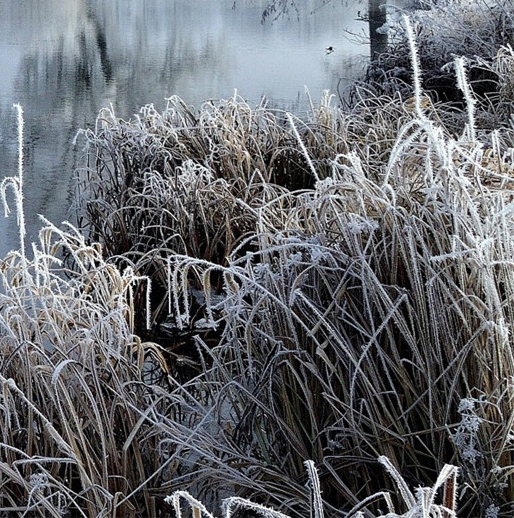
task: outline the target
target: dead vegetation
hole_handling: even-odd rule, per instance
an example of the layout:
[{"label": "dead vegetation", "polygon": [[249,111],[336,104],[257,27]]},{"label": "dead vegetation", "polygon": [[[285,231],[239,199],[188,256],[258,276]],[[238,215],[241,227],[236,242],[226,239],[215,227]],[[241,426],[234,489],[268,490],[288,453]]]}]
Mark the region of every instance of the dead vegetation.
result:
[{"label": "dead vegetation", "polygon": [[[167,495],[187,490],[194,516],[228,496],[252,500],[255,512],[267,505],[290,517],[331,515],[384,516],[375,495],[400,494],[386,501],[389,516],[455,516],[455,509],[438,493],[456,477],[455,465],[460,471],[458,505],[461,516],[512,516],[514,500],[512,427],[514,358],[511,345],[514,274],[512,155],[514,133],[510,123],[492,131],[482,127],[463,61],[454,63],[467,108],[459,114],[460,134],[447,125],[443,107],[426,101],[415,58],[412,99],[363,96],[351,113],[337,108],[328,94],[305,121],[261,107],[252,108],[236,97],[193,113],[176,97],[162,114],[147,106],[133,121],[118,120],[109,109],[100,114],[95,131],[87,132],[88,160],[79,180],[84,228],[60,230],[46,221],[30,255],[23,240],[23,155],[17,177],[5,179],[0,188],[14,191],[20,229],[20,250],[2,259],[0,305],[0,510],[27,516],[167,516],[175,512]],[[175,339],[189,346],[178,351],[155,339],[156,327],[167,326]],[[433,489],[411,493],[416,485]],[[378,471],[377,457],[387,469]]]}]

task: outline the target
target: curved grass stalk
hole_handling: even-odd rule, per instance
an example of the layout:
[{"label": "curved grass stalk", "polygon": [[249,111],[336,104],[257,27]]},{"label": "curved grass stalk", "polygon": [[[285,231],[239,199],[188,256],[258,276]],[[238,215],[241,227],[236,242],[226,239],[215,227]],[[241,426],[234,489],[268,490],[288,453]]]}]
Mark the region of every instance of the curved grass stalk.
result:
[{"label": "curved grass stalk", "polygon": [[0,194],[4,207],[6,218],[10,212],[6,197],[6,191],[8,187],[12,188],[15,199],[18,228],[20,243],[20,252],[25,258],[25,237],[26,233],[23,202],[23,179],[24,157],[23,150],[24,128],[23,107],[17,103],[12,106],[16,109],[17,115],[18,141],[18,153],[17,176],[9,177],[5,177],[0,184]]},{"label": "curved grass stalk", "polygon": [[475,121],[475,111],[476,101],[474,98],[467,78],[465,66],[465,60],[462,56],[455,59],[455,66],[457,82],[458,86],[463,93],[467,108],[468,119],[467,130],[469,141],[476,144]]}]

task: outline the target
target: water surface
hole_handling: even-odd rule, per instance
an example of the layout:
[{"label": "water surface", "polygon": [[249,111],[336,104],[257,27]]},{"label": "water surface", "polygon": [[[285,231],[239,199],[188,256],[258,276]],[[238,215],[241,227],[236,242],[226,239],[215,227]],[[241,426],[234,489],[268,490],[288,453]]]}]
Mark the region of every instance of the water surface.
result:
[{"label": "water surface", "polygon": [[[56,224],[72,216],[69,211],[73,196],[75,167],[80,164],[81,148],[71,144],[78,129],[92,126],[100,108],[112,104],[118,117],[128,118],[148,102],[163,109],[167,97],[178,95],[197,109],[204,100],[232,97],[234,91],[255,105],[265,96],[270,105],[302,114],[308,108],[307,87],[313,100],[317,101],[325,89],[335,91],[348,85],[362,72],[369,49],[349,34],[356,33],[366,39],[367,25],[357,19],[357,12],[366,8],[361,5],[334,0],[325,6],[323,0],[300,0],[298,12],[262,23],[262,14],[268,2],[261,0],[164,0],[0,0],[0,175],[9,176],[16,173],[17,151],[14,103],[22,104],[25,114],[25,210],[29,243],[35,240],[40,226],[37,215],[42,214]],[[0,255],[18,246],[16,218],[5,220],[0,213]],[[325,51],[328,45],[336,49],[328,55]]]}]

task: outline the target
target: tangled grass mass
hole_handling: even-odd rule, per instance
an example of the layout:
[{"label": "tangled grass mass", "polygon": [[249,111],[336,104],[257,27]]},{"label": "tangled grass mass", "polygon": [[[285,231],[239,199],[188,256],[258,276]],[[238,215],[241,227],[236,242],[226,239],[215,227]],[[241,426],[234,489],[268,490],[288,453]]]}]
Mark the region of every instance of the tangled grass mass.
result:
[{"label": "tangled grass mass", "polygon": [[23,200],[22,110],[19,106],[20,156],[18,175],[4,180],[0,187],[6,209],[13,192],[20,231],[20,248],[0,261],[0,516],[155,517],[259,515],[270,517],[505,517],[514,515],[513,442],[514,397],[512,331],[514,315],[514,130],[510,116],[506,71],[514,62],[511,47],[504,46],[487,68],[496,74],[496,103],[476,94],[468,77],[469,60],[455,59],[454,70],[462,100],[460,108],[433,99],[423,85],[413,28],[405,17],[413,74],[408,95],[371,95],[369,88],[355,88],[352,110],[342,109],[328,93],[305,119],[270,110],[264,104],[253,108],[236,95],[225,101],[205,103],[197,114],[175,96],[161,114],[148,105],[132,121],[119,120],[110,108],[102,111],[93,130],[85,132],[86,164],[79,172],[78,225],[44,223],[31,251],[24,241]]}]

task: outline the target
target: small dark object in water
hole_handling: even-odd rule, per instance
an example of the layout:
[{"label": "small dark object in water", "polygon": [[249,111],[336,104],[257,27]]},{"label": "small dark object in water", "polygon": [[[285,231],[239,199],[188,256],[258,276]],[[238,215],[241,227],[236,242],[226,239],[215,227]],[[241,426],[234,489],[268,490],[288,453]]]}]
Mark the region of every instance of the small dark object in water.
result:
[{"label": "small dark object in water", "polygon": [[333,50],[335,50],[333,46],[329,46],[324,50],[326,50],[326,54],[330,54],[331,53],[335,51]]}]

